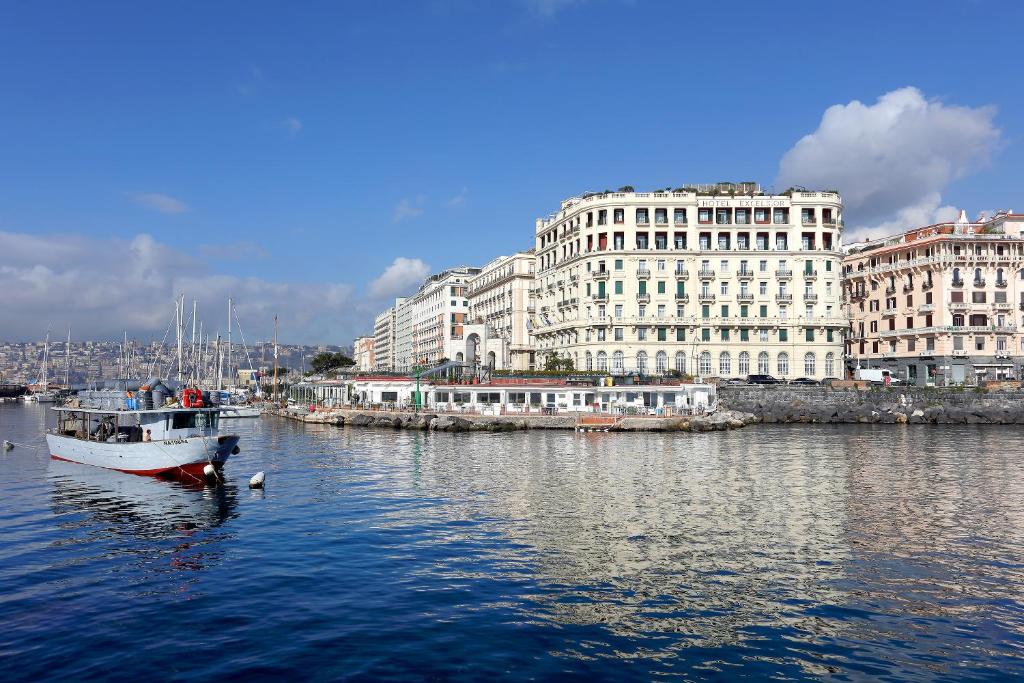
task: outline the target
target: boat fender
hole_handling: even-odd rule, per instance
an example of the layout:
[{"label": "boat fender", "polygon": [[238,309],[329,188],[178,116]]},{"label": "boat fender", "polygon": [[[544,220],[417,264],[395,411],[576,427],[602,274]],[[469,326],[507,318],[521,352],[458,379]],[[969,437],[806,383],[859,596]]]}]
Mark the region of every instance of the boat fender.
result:
[{"label": "boat fender", "polygon": [[9,451],[14,449],[14,444],[8,440],[4,440],[3,443],[3,450],[5,451]]},{"label": "boat fender", "polygon": [[232,455],[238,455],[240,452],[240,447],[236,445],[237,446],[234,446],[231,452]]},{"label": "boat fender", "polygon": [[249,487],[252,489],[261,489],[264,487],[265,479],[265,475],[263,471],[259,471],[249,480]]},{"label": "boat fender", "polygon": [[216,469],[212,463],[205,465],[203,472],[207,478],[212,478],[216,477]]}]

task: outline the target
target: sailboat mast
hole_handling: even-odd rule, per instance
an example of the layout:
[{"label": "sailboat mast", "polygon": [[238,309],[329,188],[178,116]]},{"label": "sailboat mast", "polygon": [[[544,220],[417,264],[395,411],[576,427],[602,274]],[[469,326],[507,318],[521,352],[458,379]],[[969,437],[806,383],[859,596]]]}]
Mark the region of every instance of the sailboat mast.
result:
[{"label": "sailboat mast", "polygon": [[182,337],[183,317],[184,295],[182,294],[180,298],[176,303],[176,321],[177,343],[177,361],[178,365],[177,378],[179,382],[183,382],[184,378],[183,369],[183,356]]},{"label": "sailboat mast", "polygon": [[44,344],[44,354],[42,368],[42,377],[43,391],[48,390],[48,350],[50,333],[48,329]]},{"label": "sailboat mast", "polygon": [[231,336],[232,322],[231,318],[232,306],[232,301],[229,296],[227,307],[227,380],[229,385],[233,385],[232,378],[232,351]]},{"label": "sailboat mast", "polygon": [[277,401],[278,358],[278,318],[275,314],[274,321],[274,365],[273,388],[273,401]]},{"label": "sailboat mast", "polygon": [[71,328],[69,324],[66,347],[65,360],[65,388],[70,388],[69,378],[70,362],[71,333]]}]

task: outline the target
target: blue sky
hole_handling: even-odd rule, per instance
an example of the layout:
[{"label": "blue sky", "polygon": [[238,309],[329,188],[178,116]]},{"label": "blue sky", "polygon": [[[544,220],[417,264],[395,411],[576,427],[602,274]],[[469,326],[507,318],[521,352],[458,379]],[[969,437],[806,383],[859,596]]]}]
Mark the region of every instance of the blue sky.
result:
[{"label": "blue sky", "polygon": [[[907,207],[890,195],[877,211],[858,206],[865,230],[961,206],[972,212],[1012,207],[1024,210],[1021,193],[1024,94],[1012,29],[1024,25],[1024,5],[1014,2],[700,3],[593,0],[436,1],[419,3],[6,3],[0,12],[0,233],[18,249],[25,301],[0,304],[1,337],[41,336],[44,327],[77,315],[31,267],[44,264],[53,281],[75,283],[70,262],[47,261],[31,251],[74,238],[80,246],[66,258],[86,260],[89,248],[121,250],[142,234],[156,241],[146,271],[125,268],[126,277],[147,278],[165,262],[178,264],[177,274],[155,273],[163,288],[184,289],[180,273],[202,283],[203,305],[227,291],[264,300],[246,309],[256,334],[267,334],[274,309],[288,316],[288,338],[348,344],[386,295],[410,286],[423,268],[482,263],[496,255],[532,246],[533,221],[571,194],[631,184],[643,189],[726,179],[776,183],[781,158],[804,136],[816,132],[827,108],[857,100],[870,107],[888,92],[917,88],[912,104],[965,110],[916,142],[915,152],[936,163],[877,158],[861,171],[832,154],[852,192],[891,170],[895,183],[908,175],[899,162],[950,168],[911,187]],[[85,334],[117,336],[126,324],[89,297]],[[809,186],[837,177],[795,161],[786,174]],[[852,114],[836,121],[850,136],[837,150],[870,147]],[[394,279],[367,289],[400,256],[419,266],[391,268]],[[139,334],[166,325],[152,316],[129,324]],[[916,135],[890,132],[877,143],[887,150]],[[153,302],[174,297],[157,287]],[[317,288],[331,288],[324,305]],[[860,227],[848,206],[851,231]]]}]

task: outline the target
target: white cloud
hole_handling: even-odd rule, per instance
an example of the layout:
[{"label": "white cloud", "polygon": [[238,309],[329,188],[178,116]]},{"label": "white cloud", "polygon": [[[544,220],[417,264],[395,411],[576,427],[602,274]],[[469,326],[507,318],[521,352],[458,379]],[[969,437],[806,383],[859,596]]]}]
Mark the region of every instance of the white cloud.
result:
[{"label": "white cloud", "polygon": [[946,104],[937,100],[929,100],[915,87],[905,87],[882,95],[876,103],[866,105],[858,101],[828,107],[816,131],[801,139],[782,158],[776,184],[778,188],[800,185],[813,189],[837,189],[843,195],[848,238],[854,239],[888,230],[887,234],[929,223],[948,216],[951,207],[942,206],[942,193],[949,184],[985,165],[1000,142],[1000,131],[994,124],[995,108],[986,106],[974,108]]},{"label": "white cloud", "polygon": [[136,193],[131,196],[134,201],[143,206],[168,214],[179,214],[187,212],[191,209],[187,204],[180,200],[165,194],[157,193]]},{"label": "white cloud", "polygon": [[468,187],[463,187],[459,192],[459,193],[447,201],[446,205],[451,208],[456,208],[462,206],[466,201],[468,197]]},{"label": "white cloud", "polygon": [[392,223],[397,223],[409,218],[417,217],[423,213],[422,202],[422,198],[418,198],[415,202],[403,198],[396,206],[393,213]]},{"label": "white cloud", "polygon": [[62,326],[70,323],[79,339],[116,338],[125,330],[141,339],[161,339],[173,315],[175,295],[184,293],[187,300],[198,299],[201,320],[205,320],[208,330],[225,329],[224,308],[227,296],[233,297],[247,340],[266,339],[272,335],[273,315],[280,315],[283,340],[345,344],[363,329],[372,312],[363,308],[351,285],[329,282],[300,284],[269,280],[257,276],[240,277],[216,273],[200,258],[160,242],[145,233],[128,240],[90,238],[73,235],[40,235],[0,231],[0,253],[5,254],[0,270],[0,287],[6,294],[0,301],[0,320],[4,321],[3,335],[7,339],[38,339],[49,324]]},{"label": "white cloud", "polygon": [[288,117],[281,123],[292,137],[296,136],[303,129],[303,125],[300,120],[294,117]]},{"label": "white cloud", "polygon": [[407,294],[420,285],[430,272],[430,267],[420,259],[412,259],[404,257],[398,257],[369,285],[368,294],[373,298],[382,301]]},{"label": "white cloud", "polygon": [[524,0],[530,10],[544,17],[550,17],[567,8],[583,4],[588,0]]}]

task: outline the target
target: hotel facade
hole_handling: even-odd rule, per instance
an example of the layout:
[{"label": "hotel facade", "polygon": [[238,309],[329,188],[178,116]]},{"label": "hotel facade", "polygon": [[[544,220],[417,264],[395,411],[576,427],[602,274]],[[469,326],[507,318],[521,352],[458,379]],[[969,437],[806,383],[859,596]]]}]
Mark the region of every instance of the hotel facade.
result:
[{"label": "hotel facade", "polygon": [[817,379],[840,376],[847,322],[841,309],[841,199],[837,193],[795,191],[768,196],[754,183],[724,183],[658,192],[603,192],[563,200],[557,213],[535,223],[536,270],[529,324],[538,368],[550,354],[571,358],[577,369],[655,375],[677,372],[699,377],[744,377],[749,374],[769,374],[788,379],[805,376]]},{"label": "hotel facade", "polygon": [[987,220],[971,223],[962,211],[958,221],[915,229],[896,236],[850,247],[844,262],[843,295],[851,326],[847,349],[847,364],[852,373],[859,368],[882,368],[909,384],[924,386],[975,384],[983,380],[1020,379],[1024,374],[1024,338],[1019,320],[1024,306],[1024,214],[1000,213]]}]

